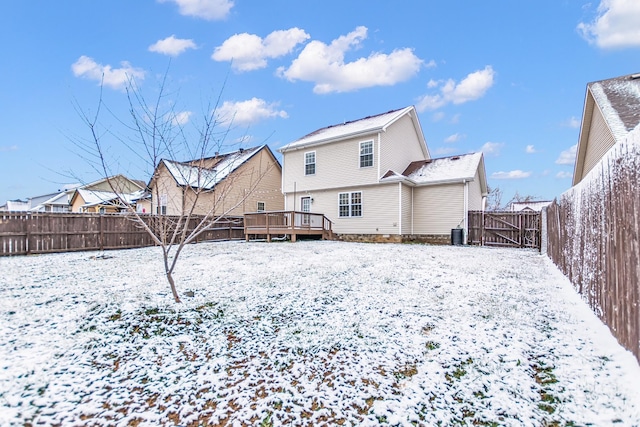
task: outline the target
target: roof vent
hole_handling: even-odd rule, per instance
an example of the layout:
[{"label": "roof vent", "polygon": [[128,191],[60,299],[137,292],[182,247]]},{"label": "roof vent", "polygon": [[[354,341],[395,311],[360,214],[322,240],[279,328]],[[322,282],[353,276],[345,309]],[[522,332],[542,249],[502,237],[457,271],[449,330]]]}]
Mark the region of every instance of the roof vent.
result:
[{"label": "roof vent", "polygon": [[452,159],[450,160],[459,160],[460,158],[460,156],[455,156],[450,158]]},{"label": "roof vent", "polygon": [[635,79],[639,79],[640,77],[640,73],[635,73],[637,74],[632,74],[630,77],[630,79],[635,80]]}]

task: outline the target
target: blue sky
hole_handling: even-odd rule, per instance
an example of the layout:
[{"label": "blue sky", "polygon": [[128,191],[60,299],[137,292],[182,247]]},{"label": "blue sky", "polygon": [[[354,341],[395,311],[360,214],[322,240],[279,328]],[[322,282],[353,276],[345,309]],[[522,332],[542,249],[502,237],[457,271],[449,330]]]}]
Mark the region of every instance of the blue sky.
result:
[{"label": "blue sky", "polygon": [[[100,79],[104,76],[103,98],[118,116],[126,120],[126,99],[123,87],[127,76],[134,77],[142,92],[152,96],[165,72],[175,111],[188,127],[220,95],[220,117],[235,114],[235,125],[226,139],[231,143],[243,138],[248,146],[266,143],[274,150],[319,128],[415,104],[433,158],[484,150],[489,185],[504,190],[503,203],[516,192],[550,200],[570,187],[573,164],[572,148],[577,142],[587,82],[640,72],[640,3],[636,0],[519,0],[386,1],[366,0],[331,1],[163,0],[55,1],[27,0],[0,4],[0,35],[4,44],[0,73],[0,202],[50,193],[77,179],[88,182],[100,178],[73,141],[90,136],[77,111],[93,112],[100,96]],[[110,152],[119,163],[118,171],[146,181],[149,173],[124,152]],[[105,117],[105,128],[118,125]]]}]

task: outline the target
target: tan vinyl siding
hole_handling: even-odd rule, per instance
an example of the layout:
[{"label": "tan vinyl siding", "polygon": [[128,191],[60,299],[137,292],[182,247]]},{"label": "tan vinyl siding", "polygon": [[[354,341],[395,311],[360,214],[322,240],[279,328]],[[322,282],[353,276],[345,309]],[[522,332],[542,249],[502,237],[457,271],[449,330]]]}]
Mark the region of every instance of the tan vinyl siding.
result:
[{"label": "tan vinyl siding", "polygon": [[[216,185],[214,191],[208,191],[200,193],[194,210],[194,214],[207,214],[213,212],[214,215],[241,215],[245,212],[255,212],[258,201],[265,202],[266,210],[284,210],[284,199],[280,190],[281,180],[281,170],[275,159],[264,149],[257,153],[225,179]],[[152,213],[156,213],[156,209],[163,194],[167,194],[167,215],[182,215],[183,191],[186,197],[184,205],[188,210],[193,205],[195,196],[192,190],[178,186],[165,167],[161,166],[157,172],[157,177],[152,184]]]},{"label": "tan vinyl siding", "polygon": [[464,186],[461,184],[447,184],[449,185],[427,186],[414,188],[414,234],[450,234],[451,229],[464,224]]},{"label": "tan vinyl siding", "polygon": [[384,175],[388,170],[392,170],[401,174],[412,161],[422,160],[426,159],[425,153],[421,147],[422,143],[418,137],[412,121],[408,115],[405,115],[396,122],[387,128],[386,132],[381,132],[381,153],[380,176]]},{"label": "tan vinyl siding", "polygon": [[587,147],[581,179],[591,170],[611,147],[615,144],[615,140],[601,112],[598,108],[594,108],[589,133],[589,139],[587,142]]},{"label": "tan vinyl siding", "polygon": [[[295,151],[284,152],[284,193],[294,192],[294,186],[297,191],[312,191],[320,189],[344,187],[346,181],[354,186],[367,185],[377,182],[378,146],[377,133],[369,136],[353,138],[346,140]],[[372,167],[360,168],[360,142],[373,141],[374,157]],[[316,155],[316,171],[314,175],[305,175],[305,153],[315,151]]]},{"label": "tan vinyl siding", "polygon": [[469,182],[468,193],[468,210],[482,210],[482,193],[479,174],[477,170],[473,181]]},{"label": "tan vinyl siding", "polygon": [[412,234],[412,187],[401,185],[401,195],[402,217],[402,225],[401,234]]},{"label": "tan vinyl siding", "polygon": [[[324,214],[333,224],[333,231],[342,234],[399,234],[399,188],[397,184],[342,188],[327,190],[320,190],[296,193],[295,210],[301,210],[301,197],[312,197],[311,212]],[[339,217],[339,193],[362,192],[362,217]],[[287,198],[287,210],[294,210],[293,193],[288,193]]]},{"label": "tan vinyl siding", "polygon": [[152,214],[158,213],[157,208],[160,204],[160,200],[164,198],[166,199],[167,206],[166,215],[180,215],[182,211],[182,191],[181,187],[177,186],[176,182],[170,174],[164,165],[161,165],[156,172],[156,177],[151,184],[152,202]]}]

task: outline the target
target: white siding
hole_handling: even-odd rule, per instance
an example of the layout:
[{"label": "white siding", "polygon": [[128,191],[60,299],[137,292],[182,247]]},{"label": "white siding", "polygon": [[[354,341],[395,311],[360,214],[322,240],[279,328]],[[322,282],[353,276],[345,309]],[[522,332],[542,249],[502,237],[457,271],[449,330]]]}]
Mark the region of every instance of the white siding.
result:
[{"label": "white siding", "polygon": [[381,134],[381,149],[380,176],[384,175],[388,170],[392,170],[401,174],[412,161],[425,160],[428,158],[423,150],[422,143],[417,135],[411,118],[406,114]]},{"label": "white siding", "polygon": [[[293,192],[295,187],[296,191],[310,191],[344,187],[346,182],[354,186],[370,185],[378,181],[378,163],[377,134],[366,137],[354,138],[342,141],[284,153],[284,184],[283,192],[289,193]],[[360,142],[374,141],[374,166],[370,167],[360,168]],[[316,175],[305,175],[304,153],[315,150],[316,156]]]},{"label": "white siding", "polygon": [[[343,188],[296,193],[295,209],[300,210],[300,198],[305,197],[310,197],[314,200],[311,205],[311,212],[323,214],[333,222],[333,231],[342,234],[399,234],[399,189],[398,184]],[[339,193],[350,192],[360,191],[362,195],[362,217],[339,217]],[[287,208],[293,210],[293,194],[289,193],[287,197]]]},{"label": "white siding", "polygon": [[411,187],[405,185],[401,185],[401,198],[402,220],[402,227],[401,234],[412,234],[412,198],[413,192]]},{"label": "white siding", "polygon": [[468,210],[482,210],[482,193],[479,173],[477,170],[473,181],[469,183],[468,194]]},{"label": "white siding", "polygon": [[414,234],[444,234],[449,235],[452,228],[456,228],[458,225],[463,226],[465,217],[464,208],[464,184],[453,184],[433,186],[414,187]]}]

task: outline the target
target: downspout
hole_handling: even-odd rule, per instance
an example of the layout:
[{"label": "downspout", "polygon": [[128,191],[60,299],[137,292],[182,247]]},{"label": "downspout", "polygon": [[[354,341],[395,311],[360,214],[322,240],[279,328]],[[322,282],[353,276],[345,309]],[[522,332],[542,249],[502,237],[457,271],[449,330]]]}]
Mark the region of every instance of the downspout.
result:
[{"label": "downspout", "polygon": [[377,172],[378,180],[380,180],[381,174],[381,134],[379,131],[378,136],[378,156],[377,167],[378,171]]},{"label": "downspout", "polygon": [[398,226],[399,226],[398,230],[398,234],[402,237],[402,184],[403,183],[399,182],[399,215]]},{"label": "downspout", "polygon": [[282,155],[282,163],[281,184],[281,188],[284,198],[284,210],[287,210],[288,198],[287,196],[288,194],[286,190],[284,185],[285,181],[284,170],[285,172],[285,157],[283,152]]},{"label": "downspout", "polygon": [[414,232],[414,187],[411,187],[411,233],[413,236]]},{"label": "downspout", "polygon": [[463,179],[464,189],[464,216],[463,220],[464,236],[464,242],[465,246],[467,244],[468,230],[468,188],[469,182],[465,179]]}]

